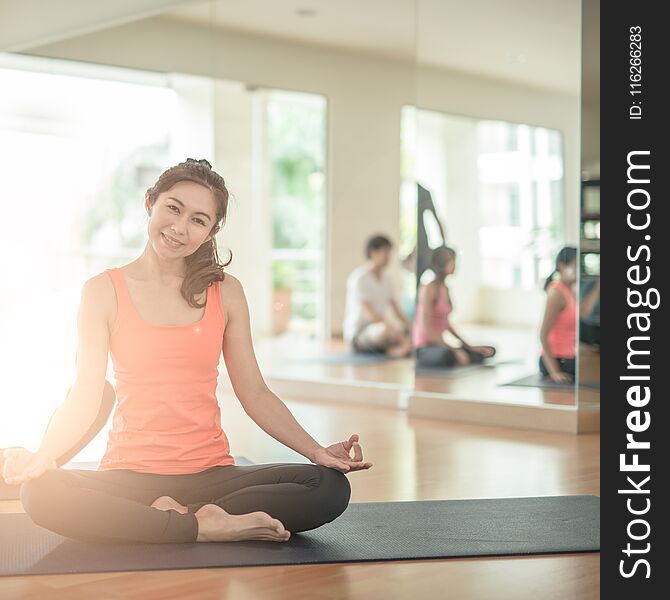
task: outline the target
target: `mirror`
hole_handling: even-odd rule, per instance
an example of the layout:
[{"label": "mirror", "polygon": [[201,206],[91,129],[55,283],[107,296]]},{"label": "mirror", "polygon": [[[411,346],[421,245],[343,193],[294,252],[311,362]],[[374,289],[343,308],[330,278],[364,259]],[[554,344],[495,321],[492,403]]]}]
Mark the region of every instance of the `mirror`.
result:
[{"label": "mirror", "polygon": [[414,328],[417,390],[455,394],[462,398],[537,405],[558,404],[575,407],[574,374],[576,370],[577,277],[580,192],[580,137],[579,133],[581,4],[556,1],[531,5],[513,0],[494,3],[483,0],[467,3],[419,0],[417,16],[417,106],[415,113],[415,144],[417,195],[417,301]]},{"label": "mirror", "polygon": [[581,194],[579,294],[582,308],[579,321],[579,349],[578,354],[579,408],[588,410],[600,408],[600,296],[599,292],[600,278],[600,0],[583,0],[583,42],[581,128]]}]

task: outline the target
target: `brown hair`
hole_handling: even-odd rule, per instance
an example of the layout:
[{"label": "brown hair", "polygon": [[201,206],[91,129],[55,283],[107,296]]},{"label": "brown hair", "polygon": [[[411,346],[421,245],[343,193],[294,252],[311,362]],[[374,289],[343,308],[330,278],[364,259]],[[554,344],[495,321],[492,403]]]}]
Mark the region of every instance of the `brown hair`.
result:
[{"label": "brown hair", "polygon": [[160,194],[168,191],[176,184],[181,181],[191,181],[207,188],[211,191],[216,207],[216,216],[215,223],[210,232],[211,238],[208,242],[204,243],[192,254],[185,257],[186,273],[180,292],[189,305],[195,308],[202,308],[206,304],[197,304],[195,298],[216,281],[221,281],[225,279],[224,267],[228,266],[232,260],[232,250],[227,262],[221,263],[218,255],[215,235],[221,228],[225,222],[227,213],[229,194],[223,178],[211,168],[211,164],[206,159],[199,160],[188,158],[183,162],[169,168],[161,174],[156,182],[146,193],[150,206],[154,206]]},{"label": "brown hair", "polygon": [[561,249],[557,255],[555,263],[555,269],[546,279],[544,285],[544,290],[546,291],[553,279],[555,275],[559,270],[559,265],[568,265],[577,258],[577,248],[572,246],[566,246]]},{"label": "brown hair", "polygon": [[454,249],[446,246],[437,247],[432,253],[430,265],[436,276],[436,281],[442,282],[446,276],[446,270],[447,264],[456,259],[456,253]]},{"label": "brown hair", "polygon": [[377,250],[383,248],[392,248],[392,243],[389,238],[381,234],[370,236],[366,242],[365,253],[366,258],[370,258],[373,250]]}]

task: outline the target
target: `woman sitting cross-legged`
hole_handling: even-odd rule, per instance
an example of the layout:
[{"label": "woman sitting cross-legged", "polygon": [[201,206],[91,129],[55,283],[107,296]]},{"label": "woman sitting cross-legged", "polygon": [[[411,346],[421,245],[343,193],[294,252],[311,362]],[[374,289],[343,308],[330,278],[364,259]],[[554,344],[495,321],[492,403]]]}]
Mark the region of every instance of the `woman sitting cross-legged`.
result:
[{"label": "woman sitting cross-legged", "polygon": [[[258,367],[252,343],[247,303],[240,281],[225,272],[218,258],[215,236],[227,214],[228,192],[223,180],[205,160],[188,160],[166,170],[146,193],[145,208],[148,215],[148,241],[142,254],[129,264],[99,273],[84,283],[78,314],[77,376],[62,405],[54,412],[37,453],[23,448],[5,449],[2,474],[7,484],[21,484],[20,495],[25,510],[36,524],[68,537],[93,542],[123,541],[164,543],[256,540],[287,541],[292,533],[314,529],[337,518],[348,506],[351,490],[346,473],[370,468],[373,464],[364,462],[358,435],[323,448],[298,423],[282,401],[268,389]],[[236,466],[222,424],[216,393],[219,361],[222,351],[235,394],[249,416],[270,436],[309,459],[311,463],[280,463]],[[118,400],[105,453],[97,471],[60,469],[64,463],[89,442],[106,419],[105,410]],[[116,389],[104,380],[109,352],[115,369]]]},{"label": "woman sitting cross-legged", "polygon": [[[452,305],[445,279],[455,271],[456,255],[454,250],[444,245],[435,249],[431,256],[431,268],[435,274],[435,279],[429,283],[421,285],[418,292],[417,309],[413,329],[413,340],[416,350],[416,365],[420,368],[434,368],[483,363],[484,359],[494,356],[496,350],[491,346],[471,346],[456,332],[449,320],[449,316],[452,311]],[[449,332],[462,343],[460,347],[453,347],[446,342],[444,335]]]},{"label": "woman sitting cross-legged", "polygon": [[585,318],[589,316],[599,298],[600,288],[599,278],[580,302],[578,308],[576,299],[578,250],[573,246],[565,246],[556,254],[555,269],[547,278],[544,287],[547,297],[543,319],[540,331],[541,351],[539,359],[539,369],[544,379],[559,383],[575,383],[576,364],[578,317]]}]

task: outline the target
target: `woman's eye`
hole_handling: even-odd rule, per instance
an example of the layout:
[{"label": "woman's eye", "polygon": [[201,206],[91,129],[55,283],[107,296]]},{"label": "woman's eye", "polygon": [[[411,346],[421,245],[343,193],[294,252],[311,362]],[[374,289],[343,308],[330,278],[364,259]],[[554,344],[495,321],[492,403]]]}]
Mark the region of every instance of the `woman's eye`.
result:
[{"label": "woman's eye", "polygon": [[[202,225],[205,226],[206,224],[203,220],[199,219],[196,219],[197,222]],[[168,208],[173,209],[171,208],[175,208],[178,212],[179,208],[174,205],[168,205]]]}]

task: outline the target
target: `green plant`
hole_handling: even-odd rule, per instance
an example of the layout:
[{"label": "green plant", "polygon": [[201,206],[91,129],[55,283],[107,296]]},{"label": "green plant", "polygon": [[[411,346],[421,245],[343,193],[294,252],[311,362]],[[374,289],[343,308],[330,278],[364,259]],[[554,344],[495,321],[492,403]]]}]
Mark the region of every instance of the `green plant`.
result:
[{"label": "green plant", "polygon": [[286,262],[276,261],[272,263],[272,268],[273,288],[277,290],[283,290],[292,289],[295,283],[295,275],[294,268]]}]

